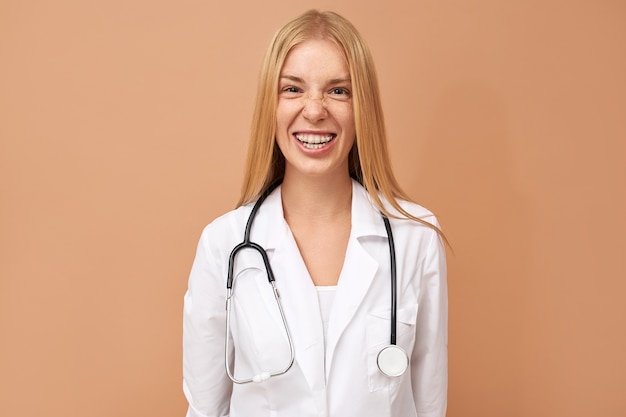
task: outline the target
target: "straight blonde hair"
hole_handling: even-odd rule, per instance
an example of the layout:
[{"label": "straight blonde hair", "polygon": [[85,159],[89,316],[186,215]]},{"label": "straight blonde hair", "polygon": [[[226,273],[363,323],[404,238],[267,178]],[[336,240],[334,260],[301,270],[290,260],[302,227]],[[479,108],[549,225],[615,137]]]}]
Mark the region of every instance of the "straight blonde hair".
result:
[{"label": "straight blonde hair", "polygon": [[256,200],[269,186],[284,177],[285,160],[275,141],[279,76],[288,53],[297,45],[309,39],[325,39],[334,42],[342,52],[348,64],[352,86],[356,140],[349,156],[349,174],[365,187],[372,200],[381,213],[389,217],[396,217],[383,204],[381,196],[401,215],[432,228],[446,240],[440,230],[434,225],[409,213],[400,206],[398,199],[411,200],[400,187],[392,172],[387,145],[386,132],[375,66],[369,49],[358,31],[348,20],[333,12],[310,10],[290,21],[276,32],[265,55],[261,69],[241,196],[238,205],[246,204]]}]

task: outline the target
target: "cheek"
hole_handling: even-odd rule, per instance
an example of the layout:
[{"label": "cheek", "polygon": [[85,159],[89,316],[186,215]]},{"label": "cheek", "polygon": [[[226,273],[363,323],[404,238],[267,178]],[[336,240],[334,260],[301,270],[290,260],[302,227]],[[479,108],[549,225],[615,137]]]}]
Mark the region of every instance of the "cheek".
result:
[{"label": "cheek", "polygon": [[341,118],[341,122],[340,122],[344,131],[344,132],[349,133],[348,132],[352,135],[350,136],[355,136],[356,127],[355,126],[355,121],[354,116],[351,110],[342,115]]},{"label": "cheek", "polygon": [[289,114],[288,106],[280,104],[280,101],[277,108],[276,117],[276,127],[275,140],[280,150],[284,153],[284,147],[288,139],[288,130],[291,122],[291,118]]},{"label": "cheek", "polygon": [[291,122],[294,116],[294,109],[287,103],[279,101],[277,108],[276,115],[277,128],[282,129],[286,129]]}]

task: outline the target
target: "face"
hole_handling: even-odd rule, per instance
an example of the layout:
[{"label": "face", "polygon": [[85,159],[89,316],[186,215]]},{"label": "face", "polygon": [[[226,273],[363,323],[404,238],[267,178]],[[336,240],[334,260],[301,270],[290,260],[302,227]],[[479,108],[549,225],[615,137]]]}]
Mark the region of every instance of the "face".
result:
[{"label": "face", "polygon": [[308,40],[294,47],[287,56],[280,74],[278,96],[276,141],[286,160],[285,177],[296,173],[307,176],[348,175],[348,156],[355,140],[355,130],[352,97],[352,86],[348,67],[346,61],[337,46],[329,40]]}]

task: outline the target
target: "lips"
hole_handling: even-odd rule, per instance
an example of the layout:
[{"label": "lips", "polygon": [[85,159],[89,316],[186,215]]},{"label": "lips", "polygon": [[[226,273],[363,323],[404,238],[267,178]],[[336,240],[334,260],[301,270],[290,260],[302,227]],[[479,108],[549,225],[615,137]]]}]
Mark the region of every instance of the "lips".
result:
[{"label": "lips", "polygon": [[295,136],[298,141],[307,149],[319,149],[334,139],[337,136],[334,134],[324,134],[302,133],[296,133]]}]

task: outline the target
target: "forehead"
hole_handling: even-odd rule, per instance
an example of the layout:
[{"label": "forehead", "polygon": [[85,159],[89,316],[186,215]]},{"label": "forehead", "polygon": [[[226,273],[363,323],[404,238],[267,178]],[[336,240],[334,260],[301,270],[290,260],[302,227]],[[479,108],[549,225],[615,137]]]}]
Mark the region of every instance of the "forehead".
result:
[{"label": "forehead", "polygon": [[349,76],[349,71],[347,62],[341,50],[334,42],[324,39],[312,39],[303,42],[292,48],[285,60],[280,75],[296,76],[300,78],[313,77],[328,77],[335,78],[340,77],[345,78]]}]

